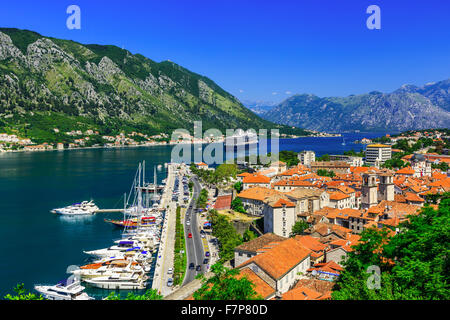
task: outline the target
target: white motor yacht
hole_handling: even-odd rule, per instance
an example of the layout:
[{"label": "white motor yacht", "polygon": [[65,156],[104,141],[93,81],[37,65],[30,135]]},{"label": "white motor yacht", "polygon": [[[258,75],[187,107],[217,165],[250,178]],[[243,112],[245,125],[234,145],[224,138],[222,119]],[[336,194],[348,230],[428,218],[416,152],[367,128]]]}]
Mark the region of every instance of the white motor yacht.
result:
[{"label": "white motor yacht", "polygon": [[73,281],[69,279],[62,281],[57,284],[52,286],[46,285],[36,285],[35,290],[42,294],[46,299],[53,300],[93,300],[93,298],[88,296],[87,294],[82,291],[86,288],[82,286],[78,280]]},{"label": "white motor yacht", "polygon": [[56,214],[63,215],[70,215],[74,216],[79,215],[90,215],[95,214],[95,212],[99,210],[98,205],[97,207],[93,201],[82,201],[84,202],[74,204],[66,207],[53,209],[51,212]]},{"label": "white motor yacht", "polygon": [[88,279],[82,280],[85,282],[94,287],[105,289],[114,289],[112,290],[121,289],[128,290],[145,289],[147,285],[148,276],[142,276],[137,273],[121,273],[108,276],[101,277],[97,277],[92,279]]}]

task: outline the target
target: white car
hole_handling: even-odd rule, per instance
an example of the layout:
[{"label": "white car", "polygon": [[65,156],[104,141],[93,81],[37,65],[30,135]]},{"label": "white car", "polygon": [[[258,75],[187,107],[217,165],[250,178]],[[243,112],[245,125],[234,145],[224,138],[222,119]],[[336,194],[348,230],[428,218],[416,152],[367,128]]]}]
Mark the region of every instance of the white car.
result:
[{"label": "white car", "polygon": [[168,275],[173,274],[173,268],[169,268],[167,272],[167,274],[170,274]]},{"label": "white car", "polygon": [[186,223],[187,226],[190,226],[190,222],[188,220]]}]

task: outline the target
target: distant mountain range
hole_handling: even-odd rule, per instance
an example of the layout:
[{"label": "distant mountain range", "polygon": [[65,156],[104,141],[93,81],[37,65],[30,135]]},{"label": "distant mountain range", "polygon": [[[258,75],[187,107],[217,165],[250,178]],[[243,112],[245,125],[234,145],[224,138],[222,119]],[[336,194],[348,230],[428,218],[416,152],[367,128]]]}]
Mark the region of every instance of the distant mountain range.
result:
[{"label": "distant mountain range", "polygon": [[278,103],[269,101],[264,101],[260,100],[256,101],[246,100],[242,100],[243,105],[249,109],[253,112],[258,115],[264,114],[264,113],[269,111],[279,104]]},{"label": "distant mountain range", "polygon": [[328,132],[348,132],[359,131],[363,132],[378,131],[402,131],[416,129],[439,128],[450,128],[450,79],[434,83],[430,83],[421,87],[406,85],[391,93],[383,93],[375,91],[366,94],[356,95],[351,95],[347,97],[327,97],[323,98],[310,94],[299,94],[291,97],[267,111],[258,114],[266,119],[281,124]]},{"label": "distant mountain range", "polygon": [[274,124],[259,117],[243,106],[239,100],[224,90],[209,78],[190,71],[170,61],[155,62],[139,54],[133,54],[126,50],[111,45],[83,44],[72,41],[47,37],[31,31],[8,28],[0,28],[0,130],[36,137],[43,141],[52,140],[53,128],[57,128],[62,132],[74,129],[97,129],[102,133],[118,133],[122,130],[156,134],[162,132],[168,133],[177,128],[185,128],[192,132],[194,121],[203,120],[203,129],[216,128],[223,130],[240,128],[244,129],[277,128],[282,132],[303,132],[305,131]]}]

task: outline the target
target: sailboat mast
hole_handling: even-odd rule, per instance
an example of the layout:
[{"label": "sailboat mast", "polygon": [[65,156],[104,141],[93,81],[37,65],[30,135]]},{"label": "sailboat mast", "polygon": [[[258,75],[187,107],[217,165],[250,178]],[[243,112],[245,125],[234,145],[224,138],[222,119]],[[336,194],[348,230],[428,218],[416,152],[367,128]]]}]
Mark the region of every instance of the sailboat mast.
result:
[{"label": "sailboat mast", "polygon": [[145,188],[145,159],[143,162],[143,185]]}]

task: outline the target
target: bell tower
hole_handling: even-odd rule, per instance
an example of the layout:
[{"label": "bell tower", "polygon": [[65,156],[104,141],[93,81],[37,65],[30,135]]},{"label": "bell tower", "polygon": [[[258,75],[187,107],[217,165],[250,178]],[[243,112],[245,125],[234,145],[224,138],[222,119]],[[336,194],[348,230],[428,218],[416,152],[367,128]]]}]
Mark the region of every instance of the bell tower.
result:
[{"label": "bell tower", "polygon": [[384,172],[379,175],[380,184],[379,182],[379,186],[378,197],[381,200],[394,201],[394,190],[393,175],[388,172]]},{"label": "bell tower", "polygon": [[376,206],[378,203],[377,190],[377,173],[367,172],[362,175],[363,180],[362,189],[362,198],[361,205],[362,209],[367,209],[371,207]]}]

